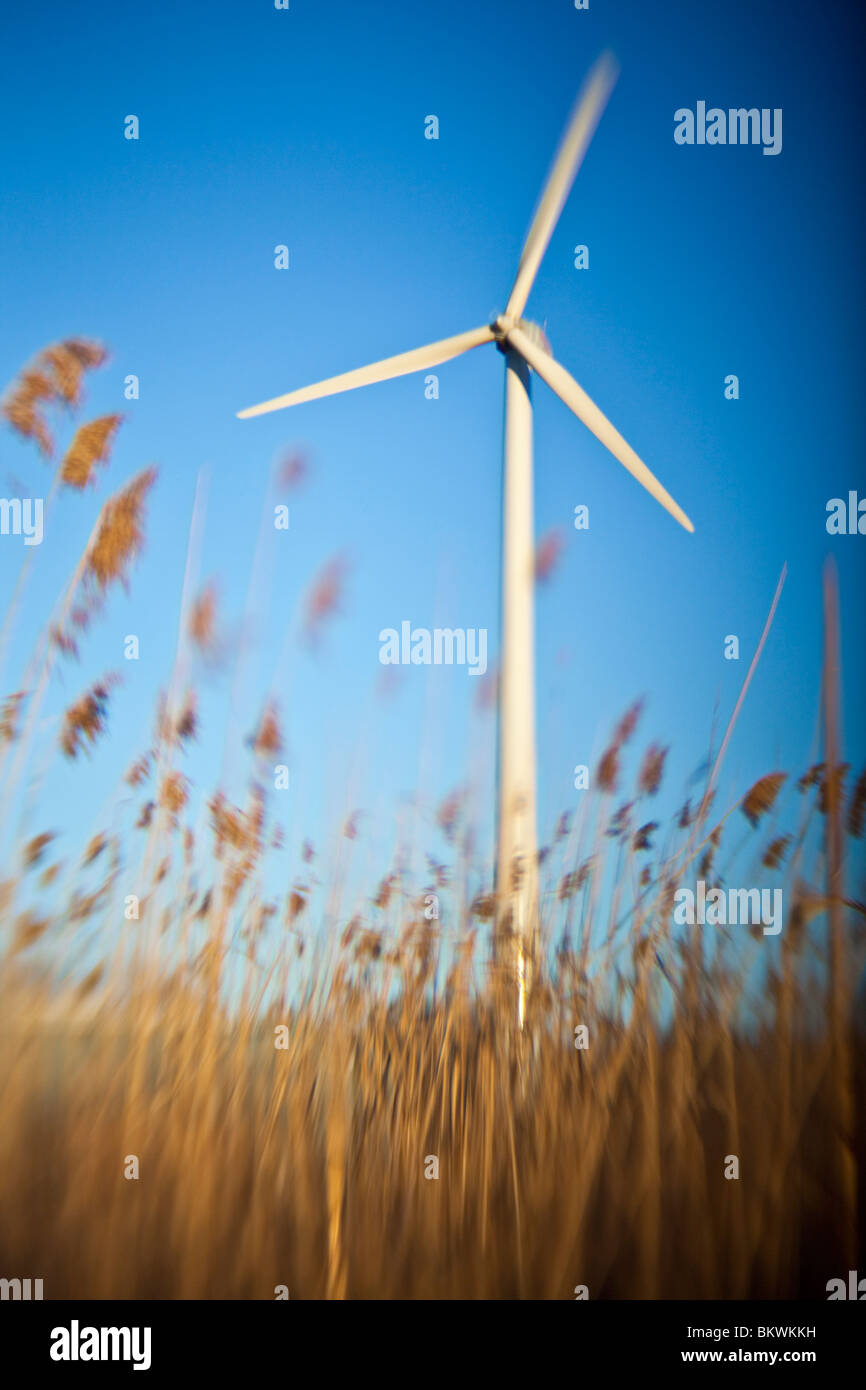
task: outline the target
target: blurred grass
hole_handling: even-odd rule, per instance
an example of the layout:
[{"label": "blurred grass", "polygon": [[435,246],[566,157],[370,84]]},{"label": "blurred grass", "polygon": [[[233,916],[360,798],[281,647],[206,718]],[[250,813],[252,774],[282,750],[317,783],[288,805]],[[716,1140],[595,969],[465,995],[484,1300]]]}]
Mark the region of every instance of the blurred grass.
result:
[{"label": "blurred grass", "polygon": [[[619,801],[624,753],[640,718],[636,705],[619,722],[595,772],[579,823],[564,815],[543,855],[543,917],[524,1029],[517,1030],[509,951],[483,934],[498,915],[492,892],[474,895],[459,798],[443,803],[438,820],[457,862],[431,865],[432,882],[412,885],[399,865],[382,866],[377,891],[334,931],[345,866],[332,865],[321,905],[307,875],[278,899],[266,893],[268,853],[279,843],[263,783],[282,740],[275,706],[265,709],[252,744],[249,802],[233,807],[219,791],[209,800],[211,844],[192,834],[193,791],[178,767],[186,743],[199,736],[192,657],[218,647],[213,590],[197,601],[184,593],[183,640],[150,748],[126,752],[127,781],[142,797],[137,824],[97,828],[75,866],[52,863],[50,834],[15,843],[0,884],[3,942],[0,964],[0,1274],[44,1279],[46,1298],[271,1298],[280,1284],[295,1298],[570,1298],[584,1284],[591,1298],[825,1297],[825,1283],[863,1260],[863,1217],[857,1182],[864,1151],[863,905],[844,893],[845,847],[855,864],[863,833],[864,776],[848,790],[833,720],[832,650],[824,659],[824,729],[833,727],[826,763],[814,763],[796,786],[791,829],[774,824],[785,775],[770,773],[711,824],[712,787],[665,828],[648,817],[664,771],[664,749],[647,748],[629,800]],[[5,701],[0,736],[7,813],[39,733],[38,710],[58,663],[74,655],[111,584],[124,579],[143,538],[150,472],[109,498],[24,676]],[[677,885],[724,882],[716,864],[726,822],[739,810],[749,822],[757,856],[785,890],[786,916],[779,939],[745,928],[674,931],[671,910]],[[79,404],[82,373],[105,360],[99,349],[54,345],[7,394],[6,420],[51,457],[47,410]],[[56,751],[73,760],[105,733],[114,681],[103,677],[68,706]],[[111,423],[74,436],[74,468],[59,466],[59,486],[85,486],[118,427]],[[139,918],[123,920],[131,884],[138,884]],[[431,891],[441,898],[441,918],[424,915]],[[739,1156],[739,1180],[724,1177],[730,1154]],[[138,1180],[123,1176],[128,1155],[139,1159]],[[588,1027],[589,1048],[574,1047],[576,1026]],[[829,585],[828,630],[836,623]]]}]

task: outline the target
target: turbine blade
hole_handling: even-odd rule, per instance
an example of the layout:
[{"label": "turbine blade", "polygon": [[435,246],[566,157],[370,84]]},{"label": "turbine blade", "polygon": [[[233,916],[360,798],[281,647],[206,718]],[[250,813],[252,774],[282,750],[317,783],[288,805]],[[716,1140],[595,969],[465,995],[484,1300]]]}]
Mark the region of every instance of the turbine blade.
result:
[{"label": "turbine blade", "polygon": [[494,339],[491,327],[486,325],[345,373],[286,394],[238,412],[238,418],[249,418],[312,400],[333,395],[435,366]]},{"label": "turbine blade", "polygon": [[523,330],[516,328],[508,331],[507,340],[526,360],[534,370],[612,454],[653,497],[689,532],[694,532],[694,526],[688,517],[568,371],[534,343]]},{"label": "turbine blade", "polygon": [[517,274],[505,312],[509,316],[520,319],[527,301],[538,269],[573,183],[618,75],[618,65],[611,54],[604,52],[591,70],[577,99],[550,172],[523,248]]}]

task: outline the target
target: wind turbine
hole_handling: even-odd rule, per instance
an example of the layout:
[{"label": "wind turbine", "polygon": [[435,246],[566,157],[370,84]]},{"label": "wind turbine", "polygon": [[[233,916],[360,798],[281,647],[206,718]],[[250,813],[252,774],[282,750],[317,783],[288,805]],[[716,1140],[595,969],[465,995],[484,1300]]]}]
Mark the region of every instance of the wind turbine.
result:
[{"label": "wind turbine", "polygon": [[526,990],[536,931],[538,910],[534,680],[534,570],[531,369],[552,389],[608,450],[687,531],[694,531],[691,521],[572,376],[554,358],[542,329],[522,317],[535,277],[581,163],[616,80],[617,66],[611,55],[603,54],[590,71],[573,109],[524,244],[514,284],[503,313],[489,324],[282,395],[239,412],[239,418],[249,418],[436,366],[484,344],[494,342],[505,358],[505,427],[503,509],[503,569],[501,583],[502,647],[500,671],[496,891],[498,926],[515,944],[519,1025],[523,1023]]}]

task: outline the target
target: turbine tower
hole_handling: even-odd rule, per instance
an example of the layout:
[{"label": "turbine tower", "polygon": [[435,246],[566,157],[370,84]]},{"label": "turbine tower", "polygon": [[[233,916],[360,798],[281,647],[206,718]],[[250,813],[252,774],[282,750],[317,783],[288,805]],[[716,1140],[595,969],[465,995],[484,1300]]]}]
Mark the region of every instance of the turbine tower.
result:
[{"label": "turbine tower", "polygon": [[547,180],[524,245],[514,284],[503,313],[488,324],[294,391],[238,412],[239,418],[248,418],[433,367],[492,341],[505,357],[505,421],[501,595],[502,649],[500,669],[496,886],[497,940],[511,943],[518,988],[518,1021],[521,1026],[538,922],[534,681],[534,562],[531,370],[546,383],[627,470],[687,531],[694,531],[691,521],[568,371],[555,360],[541,328],[522,317],[537,271],[618,74],[614,59],[606,53],[594,65],[578,97]]}]

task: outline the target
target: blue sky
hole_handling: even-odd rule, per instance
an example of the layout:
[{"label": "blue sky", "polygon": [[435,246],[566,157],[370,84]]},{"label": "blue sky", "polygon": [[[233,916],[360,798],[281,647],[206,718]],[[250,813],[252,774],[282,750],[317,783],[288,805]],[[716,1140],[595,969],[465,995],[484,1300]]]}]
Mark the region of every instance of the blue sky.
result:
[{"label": "blue sky", "polygon": [[[554,350],[695,521],[691,537],[658,508],[540,382],[535,384],[536,532],[562,527],[567,546],[552,581],[538,592],[537,649],[541,835],[576,800],[571,769],[597,756],[613,723],[635,696],[648,698],[642,734],[670,744],[669,807],[707,751],[714,708],[724,724],[733,706],[785,561],[789,573],[776,621],[728,755],[721,787],[726,804],[767,770],[802,771],[811,756],[819,688],[822,561],[833,554],[841,580],[846,757],[863,764],[865,538],[827,536],[826,501],[866,487],[863,459],[862,217],[855,19],[805,5],[601,4],[442,1],[434,6],[293,0],[287,13],[265,3],[74,7],[50,2],[3,18],[6,59],[0,106],[3,163],[0,382],[49,341],[76,334],[104,340],[114,357],[89,383],[88,414],[126,414],[99,496],[65,497],[40,547],[7,678],[8,689],[85,540],[101,497],[149,463],[160,466],[147,543],[128,598],[115,594],[76,667],[66,666],[46,705],[45,737],[69,697],[110,666],[123,672],[107,739],[82,773],[54,763],[32,829],[95,830],[122,772],[145,743],[155,697],[172,665],[193,493],[202,467],[209,481],[201,577],[217,576],[229,627],[241,625],[271,463],[288,446],[309,449],[312,476],[291,498],[291,530],[271,537],[270,596],[257,598],[243,718],[230,731],[233,794],[242,790],[246,738],[306,586],[339,553],[350,565],[343,604],[315,654],[291,643],[290,682],[279,690],[292,770],[289,859],[305,833],[322,845],[348,809],[364,808],[369,873],[384,872],[410,797],[421,787],[419,845],[436,849],[429,809],[473,773],[489,831],[494,724],[474,708],[477,682],[462,669],[407,668],[388,699],[377,697],[379,631],[407,619],[417,626],[486,627],[497,651],[503,377],[501,357],[490,347],[439,368],[440,399],[428,401],[418,375],[249,422],[235,410],[331,374],[480,324],[503,309],[535,202],[583,74],[605,46],[617,53],[622,73],[537,277],[526,315],[544,324]],[[783,108],[783,152],[675,145],[673,111],[696,104]],[[204,738],[186,768],[203,795],[218,783],[230,681],[210,683],[203,699]],[[5,430],[0,441],[4,496],[14,475],[47,494],[49,472]],[[19,538],[0,537],[0,584],[8,595],[23,552]],[[123,637],[137,633],[141,660],[123,661]],[[574,506],[589,505],[590,531],[572,530]],[[741,661],[723,660],[724,638],[739,635]],[[140,400],[123,400],[126,374],[140,376]],[[139,115],[140,140],[122,138],[127,114]],[[724,400],[726,374],[739,375],[740,400]],[[289,245],[291,269],[274,269],[274,247]],[[589,270],[573,268],[575,244],[589,246]],[[424,140],[426,115],[439,116],[439,141]]]}]

